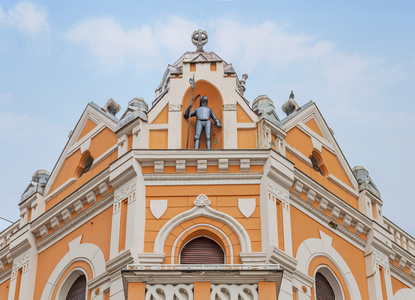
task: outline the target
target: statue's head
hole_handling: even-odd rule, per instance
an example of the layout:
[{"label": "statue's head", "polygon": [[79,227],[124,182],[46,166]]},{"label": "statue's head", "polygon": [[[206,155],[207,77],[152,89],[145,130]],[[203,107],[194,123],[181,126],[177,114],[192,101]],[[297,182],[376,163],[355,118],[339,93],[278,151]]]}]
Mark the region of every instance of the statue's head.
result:
[{"label": "statue's head", "polygon": [[208,97],[206,96],[202,96],[204,97],[201,97],[200,101],[200,105],[203,106],[207,106],[208,104]]}]

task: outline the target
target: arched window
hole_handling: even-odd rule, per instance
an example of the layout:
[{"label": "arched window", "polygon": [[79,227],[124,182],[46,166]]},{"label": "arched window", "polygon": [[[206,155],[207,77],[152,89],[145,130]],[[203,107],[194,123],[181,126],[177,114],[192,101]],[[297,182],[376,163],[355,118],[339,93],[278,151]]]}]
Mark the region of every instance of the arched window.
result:
[{"label": "arched window", "polygon": [[313,167],[314,170],[324,176],[327,176],[327,170],[320,155],[315,151],[313,151],[312,155],[309,157],[312,163]]},{"label": "arched window", "polygon": [[315,274],[315,294],[316,300],[344,300],[344,295],[340,283],[334,274],[331,269],[324,265],[319,268]]},{"label": "arched window", "polygon": [[216,242],[209,238],[205,237],[199,237],[192,240],[185,245],[181,251],[180,258],[180,264],[224,264],[225,260],[224,250],[219,246]]},{"label": "arched window", "polygon": [[334,292],[326,278],[319,272],[317,272],[316,275],[315,279],[316,289],[316,296],[317,300],[335,300],[335,296]]},{"label": "arched window", "polygon": [[57,299],[62,300],[85,300],[87,296],[87,276],[84,270],[78,268],[74,268],[66,277],[59,289],[57,293]]}]

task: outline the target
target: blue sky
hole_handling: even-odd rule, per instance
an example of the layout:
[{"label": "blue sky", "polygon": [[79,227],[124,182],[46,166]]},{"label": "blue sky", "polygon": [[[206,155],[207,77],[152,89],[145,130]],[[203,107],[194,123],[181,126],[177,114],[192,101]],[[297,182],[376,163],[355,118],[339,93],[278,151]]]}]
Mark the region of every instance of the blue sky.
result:
[{"label": "blue sky", "polygon": [[[384,215],[415,236],[415,223],[413,219],[415,200],[411,189],[415,164],[413,149],[415,145],[414,97],[415,91],[415,5],[413,1],[307,1],[127,1],[90,1],[9,1],[0,3],[0,203],[0,216],[13,220],[19,218],[18,203],[34,172],[39,169],[52,170],[67,140],[68,133],[75,125],[88,102],[92,101],[103,106],[109,98],[114,98],[124,110],[129,100],[137,96],[143,97],[150,105],[167,64],[172,63],[186,51],[195,50],[190,41],[190,34],[200,27],[209,33],[209,43],[204,47],[208,51],[213,51],[234,67],[238,74],[248,73],[245,97],[251,101],[258,95],[266,94],[273,100],[280,118],[285,117],[280,108],[293,89],[298,103],[302,105],[311,100],[315,101],[329,126],[334,130],[337,141],[351,166],[362,165],[369,170],[371,176],[381,192],[384,203]],[[0,220],[0,230],[7,228],[8,223]]]}]

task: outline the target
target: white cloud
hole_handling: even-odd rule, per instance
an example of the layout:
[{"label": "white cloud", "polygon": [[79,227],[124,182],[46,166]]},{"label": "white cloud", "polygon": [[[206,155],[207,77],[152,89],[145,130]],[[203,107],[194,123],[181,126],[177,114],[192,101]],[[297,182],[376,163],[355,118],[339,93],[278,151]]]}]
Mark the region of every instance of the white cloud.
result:
[{"label": "white cloud", "polygon": [[10,9],[5,13],[0,6],[0,23],[7,24],[12,28],[16,28],[32,36],[35,36],[42,33],[48,33],[50,29],[49,24],[47,20],[47,13],[34,3],[28,2],[19,2],[14,8]]},{"label": "white cloud", "polygon": [[149,60],[153,63],[158,63],[161,51],[166,51],[173,52],[179,49],[183,51],[183,46],[188,44],[184,40],[188,35],[189,28],[195,28],[195,25],[191,22],[181,18],[173,17],[166,23],[158,23],[151,27],[143,24],[140,28],[126,29],[112,18],[107,17],[88,20],[81,22],[71,29],[64,35],[72,42],[80,45],[84,47],[96,58],[100,68],[109,72],[122,68],[127,60],[136,66],[141,67],[150,63]]}]

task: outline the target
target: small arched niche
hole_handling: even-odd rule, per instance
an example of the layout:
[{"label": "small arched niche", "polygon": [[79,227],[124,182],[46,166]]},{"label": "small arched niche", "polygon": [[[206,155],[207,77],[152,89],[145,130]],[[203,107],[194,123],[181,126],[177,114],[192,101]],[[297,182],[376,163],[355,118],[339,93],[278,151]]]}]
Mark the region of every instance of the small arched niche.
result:
[{"label": "small arched niche", "polygon": [[76,177],[79,178],[81,177],[90,170],[94,161],[94,160],[89,151],[86,151],[82,156],[80,160],[79,164],[76,170]]},{"label": "small arched niche", "polygon": [[[211,133],[211,149],[223,149],[223,134],[224,130],[223,109],[223,100],[220,92],[214,85],[207,81],[203,80],[197,80],[193,93],[193,97],[199,94],[208,97],[208,105],[212,110],[215,115],[221,122],[222,128],[217,128],[212,120]],[[188,129],[188,121],[182,117],[181,133],[182,138],[181,141],[181,145],[182,149],[186,149]],[[189,149],[194,149],[194,137],[195,133],[196,117],[190,118]],[[182,116],[190,103],[191,93],[191,87],[189,87],[185,93],[182,100]],[[203,131],[200,140],[200,149],[206,149],[206,141],[204,132]],[[193,103],[192,111],[200,106],[200,97]]]},{"label": "small arched niche", "polygon": [[180,264],[225,264],[225,254],[221,246],[214,240],[204,236],[200,236],[189,241],[182,249],[180,253]]},{"label": "small arched niche", "polygon": [[320,154],[316,151],[313,151],[311,156],[309,157],[312,163],[313,167],[314,170],[322,175],[326,177],[328,174],[327,169]]}]

